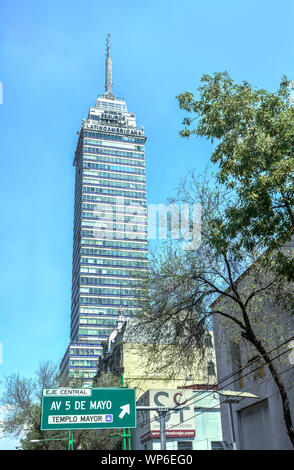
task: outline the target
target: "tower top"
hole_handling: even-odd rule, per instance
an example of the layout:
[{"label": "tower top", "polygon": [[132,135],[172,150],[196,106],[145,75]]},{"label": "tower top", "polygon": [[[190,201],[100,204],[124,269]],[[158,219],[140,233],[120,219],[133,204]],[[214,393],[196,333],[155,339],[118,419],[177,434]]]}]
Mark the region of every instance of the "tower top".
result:
[{"label": "tower top", "polygon": [[110,56],[110,34],[108,34],[106,40],[106,64],[105,85],[105,96],[108,98],[114,98],[113,94],[112,93],[112,59]]}]

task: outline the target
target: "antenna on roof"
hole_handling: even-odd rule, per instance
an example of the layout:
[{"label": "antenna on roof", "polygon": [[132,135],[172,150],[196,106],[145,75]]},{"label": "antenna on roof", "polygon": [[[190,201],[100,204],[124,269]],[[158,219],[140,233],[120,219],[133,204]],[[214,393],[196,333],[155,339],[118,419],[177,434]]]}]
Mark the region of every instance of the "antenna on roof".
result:
[{"label": "antenna on roof", "polygon": [[106,40],[106,65],[105,86],[105,96],[111,98],[113,97],[112,92],[112,59],[110,56],[110,39],[111,35],[109,34],[108,33]]}]

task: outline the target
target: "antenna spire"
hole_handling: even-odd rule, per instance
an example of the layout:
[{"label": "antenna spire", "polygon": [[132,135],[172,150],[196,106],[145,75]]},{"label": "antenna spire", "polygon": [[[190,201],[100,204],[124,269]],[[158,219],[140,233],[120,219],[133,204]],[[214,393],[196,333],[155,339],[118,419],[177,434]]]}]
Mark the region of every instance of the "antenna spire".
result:
[{"label": "antenna spire", "polygon": [[106,40],[106,67],[105,86],[105,96],[109,97],[113,97],[112,92],[112,59],[110,56],[110,34],[108,34]]}]

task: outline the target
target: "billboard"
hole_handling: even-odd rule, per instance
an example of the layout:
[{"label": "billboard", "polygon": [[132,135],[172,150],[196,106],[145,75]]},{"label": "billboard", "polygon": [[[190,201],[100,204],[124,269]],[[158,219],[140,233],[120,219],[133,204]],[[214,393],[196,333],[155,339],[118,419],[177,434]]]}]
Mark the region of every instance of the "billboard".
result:
[{"label": "billboard", "polygon": [[[137,404],[142,406],[173,407],[174,409],[167,412],[165,420],[166,438],[189,438],[193,439],[195,436],[195,427],[193,394],[193,390],[189,389],[150,389],[141,396]],[[137,427],[140,437],[142,443],[153,438],[160,438],[160,424],[158,412],[154,410],[147,411],[145,410],[137,410]]]}]

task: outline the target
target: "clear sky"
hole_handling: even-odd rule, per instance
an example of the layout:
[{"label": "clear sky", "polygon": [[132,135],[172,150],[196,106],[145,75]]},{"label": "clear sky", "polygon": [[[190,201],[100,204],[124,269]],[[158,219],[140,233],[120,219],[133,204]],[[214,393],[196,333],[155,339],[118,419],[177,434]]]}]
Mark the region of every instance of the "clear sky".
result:
[{"label": "clear sky", "polygon": [[105,38],[111,32],[111,53],[113,61],[113,91],[116,96],[125,98],[130,112],[135,112],[148,137],[146,148],[147,172],[147,195],[149,203],[164,202],[186,167],[194,167],[201,171],[208,162],[211,148],[207,142],[200,139],[182,140],[178,134],[183,114],[178,107],[175,96],[187,90],[196,92],[202,74],[227,70],[236,82],[246,80],[255,86],[276,90],[283,74],[294,80],[293,0],[207,0],[106,0],[49,0],[2,0],[0,7],[0,80],[3,92],[3,102],[0,106],[0,150],[1,160],[0,183],[1,222],[0,235],[0,340],[3,346],[3,360],[0,366],[0,381],[10,373],[33,376],[40,360],[50,359],[59,364],[68,344],[70,315],[74,180],[73,157],[81,120],[95,102],[96,95],[104,92]]}]

